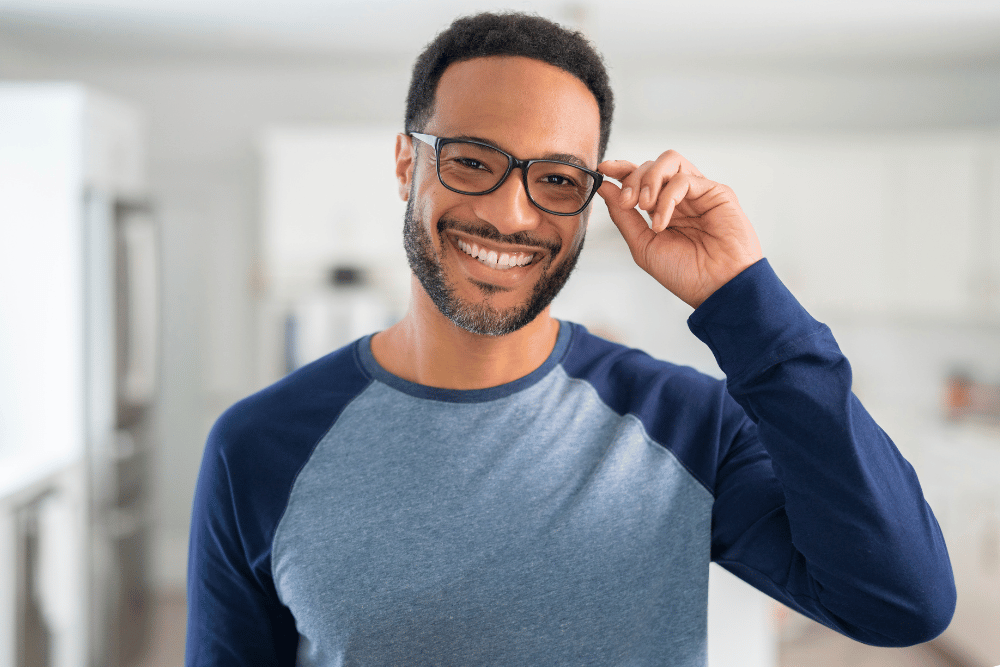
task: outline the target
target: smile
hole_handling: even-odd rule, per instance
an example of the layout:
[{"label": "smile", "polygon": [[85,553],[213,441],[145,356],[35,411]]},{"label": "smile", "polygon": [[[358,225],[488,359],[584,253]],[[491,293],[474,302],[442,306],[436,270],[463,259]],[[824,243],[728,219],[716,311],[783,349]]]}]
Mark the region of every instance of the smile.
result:
[{"label": "smile", "polygon": [[503,252],[499,253],[473,242],[467,242],[461,239],[456,239],[457,246],[468,255],[479,260],[479,262],[493,269],[506,270],[516,267],[523,267],[529,265],[536,255],[519,252],[511,253]]}]

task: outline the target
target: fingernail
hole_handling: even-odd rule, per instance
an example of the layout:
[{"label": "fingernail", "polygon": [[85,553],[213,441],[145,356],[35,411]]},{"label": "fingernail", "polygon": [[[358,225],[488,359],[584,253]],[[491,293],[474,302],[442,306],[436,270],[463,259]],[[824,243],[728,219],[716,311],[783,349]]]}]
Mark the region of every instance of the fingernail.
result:
[{"label": "fingernail", "polygon": [[641,189],[640,194],[640,201],[648,199],[650,190],[648,186],[645,186]]},{"label": "fingernail", "polygon": [[633,192],[632,188],[628,187],[627,187],[622,190],[622,196],[623,200],[628,200],[632,197]]}]

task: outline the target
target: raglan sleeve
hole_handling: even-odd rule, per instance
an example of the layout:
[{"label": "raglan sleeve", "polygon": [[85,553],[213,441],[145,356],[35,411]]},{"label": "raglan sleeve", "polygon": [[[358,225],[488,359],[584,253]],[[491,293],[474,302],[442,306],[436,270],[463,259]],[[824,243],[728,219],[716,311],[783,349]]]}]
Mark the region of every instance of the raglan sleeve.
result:
[{"label": "raglan sleeve", "polygon": [[254,493],[253,471],[262,466],[240,448],[239,410],[232,410],[217,422],[207,441],[197,483],[193,506],[188,556],[186,665],[190,667],[230,665],[295,665],[298,638],[293,617],[278,599],[270,573],[270,540],[267,511],[270,500]]},{"label": "raglan sleeve", "polygon": [[778,279],[766,260],[759,261],[714,294],[691,315],[688,327],[711,348],[725,376],[729,396],[746,415],[735,436],[721,448],[715,483],[712,532],[712,559],[750,584],[809,617],[859,641],[880,646],[907,646],[932,639],[946,629],[954,610],[956,594],[951,565],[941,530],[923,494],[915,471],[853,393],[851,368],[828,328],[811,317]]}]

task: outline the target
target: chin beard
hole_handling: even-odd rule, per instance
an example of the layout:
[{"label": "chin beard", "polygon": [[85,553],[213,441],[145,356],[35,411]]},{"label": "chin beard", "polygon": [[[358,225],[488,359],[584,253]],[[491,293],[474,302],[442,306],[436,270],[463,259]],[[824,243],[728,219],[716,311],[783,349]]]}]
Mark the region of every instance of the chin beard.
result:
[{"label": "chin beard", "polygon": [[[553,265],[551,258],[557,256],[562,246],[560,242],[540,241],[522,232],[507,236],[501,235],[492,226],[481,227],[442,217],[436,225],[440,253],[436,252],[434,242],[426,228],[414,215],[414,197],[411,191],[404,218],[404,245],[409,265],[425,291],[441,313],[459,327],[473,334],[489,336],[501,336],[515,332],[531,322],[549,305],[565,284],[574,268],[583,247],[583,240],[574,252],[557,265]],[[478,235],[486,240],[496,240],[514,244],[534,245],[546,248],[550,253],[549,265],[545,267],[532,292],[523,304],[503,309],[493,308],[490,297],[501,289],[485,283],[475,283],[484,298],[480,303],[471,303],[458,297],[439,260],[446,250],[443,232],[449,228],[459,229]]]}]

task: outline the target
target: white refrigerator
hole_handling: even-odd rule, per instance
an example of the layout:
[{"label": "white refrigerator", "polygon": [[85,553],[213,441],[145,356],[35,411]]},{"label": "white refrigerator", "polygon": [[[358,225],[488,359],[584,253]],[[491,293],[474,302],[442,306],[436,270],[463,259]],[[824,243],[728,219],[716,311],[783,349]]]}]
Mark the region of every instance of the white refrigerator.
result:
[{"label": "white refrigerator", "polygon": [[128,105],[74,83],[0,82],[0,532],[0,665],[127,666],[140,658],[148,633],[151,597],[148,583],[149,477],[157,380],[159,305],[157,229],[147,196],[142,115]]}]

